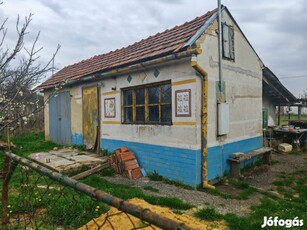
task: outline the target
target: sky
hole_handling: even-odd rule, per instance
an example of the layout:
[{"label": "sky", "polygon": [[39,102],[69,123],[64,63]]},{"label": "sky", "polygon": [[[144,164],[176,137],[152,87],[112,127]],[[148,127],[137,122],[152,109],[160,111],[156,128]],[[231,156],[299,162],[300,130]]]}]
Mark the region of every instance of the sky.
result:
[{"label": "sky", "polygon": [[[127,46],[147,37],[200,16],[217,7],[217,1],[213,0],[69,0],[0,0],[4,3],[0,7],[0,22],[9,17],[6,26],[9,30],[7,36],[8,45],[17,39],[15,27],[18,14],[22,20],[32,12],[33,19],[30,25],[26,39],[26,45],[30,45],[38,32],[41,31],[37,47],[44,47],[40,54],[40,61],[45,62],[50,59],[58,44],[62,46],[56,57],[55,66],[59,69],[88,58]],[[289,1],[271,0],[222,0],[222,2],[229,10],[245,35],[266,66],[271,69],[284,85],[296,96],[300,96],[307,88],[307,7],[306,0],[293,0]]]}]

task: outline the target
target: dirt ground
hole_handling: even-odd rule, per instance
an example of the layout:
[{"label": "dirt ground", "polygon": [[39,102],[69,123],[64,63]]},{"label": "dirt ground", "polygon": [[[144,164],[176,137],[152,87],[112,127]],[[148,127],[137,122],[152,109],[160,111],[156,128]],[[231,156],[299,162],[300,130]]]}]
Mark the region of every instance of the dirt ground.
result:
[{"label": "dirt ground", "polygon": [[[118,175],[111,177],[103,177],[108,180],[115,183],[131,185],[137,187],[142,188],[144,193],[157,196],[172,197],[176,197],[186,202],[197,206],[197,209],[205,207],[211,207],[221,214],[233,213],[239,216],[248,216],[251,212],[250,206],[260,204],[260,199],[263,195],[257,192],[253,194],[246,200],[230,199],[226,199],[220,196],[213,195],[205,192],[193,190],[188,190],[177,186],[171,185],[158,181],[151,181],[149,178],[145,177],[135,180],[131,180]],[[276,153],[272,154],[272,164],[269,166],[259,166],[244,174],[244,180],[257,189],[264,191],[269,191],[278,195],[276,187],[271,183],[281,178],[279,176],[284,173],[290,173],[301,170],[307,170],[306,160],[307,158],[307,152],[297,155],[291,154],[284,154]],[[233,195],[237,192],[237,188],[227,183],[221,186],[216,186],[219,190]],[[150,186],[158,190],[157,192],[148,191],[144,189],[144,186]],[[190,210],[187,212],[192,212],[196,210]]]},{"label": "dirt ground", "polygon": [[[110,229],[117,229],[126,230],[135,229],[142,226],[142,229],[162,229],[151,225],[147,227],[141,220],[131,215],[120,212],[116,208],[111,207],[108,213],[104,214],[97,218],[91,221],[84,226],[77,230],[84,230],[89,229],[93,230],[102,228],[106,230]],[[152,205],[148,203],[143,200],[137,199],[132,199],[128,201],[133,204],[137,205],[150,210],[155,213],[159,214],[170,219],[172,219],[180,223],[184,223],[191,228],[197,230],[221,230],[228,229],[227,225],[225,221],[203,221],[189,215],[185,214],[177,214],[168,208]]]}]

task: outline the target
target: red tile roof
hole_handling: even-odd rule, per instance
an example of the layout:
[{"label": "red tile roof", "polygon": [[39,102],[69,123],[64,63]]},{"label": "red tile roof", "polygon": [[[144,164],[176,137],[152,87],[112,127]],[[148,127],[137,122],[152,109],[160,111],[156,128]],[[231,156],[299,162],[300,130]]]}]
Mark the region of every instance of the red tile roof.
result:
[{"label": "red tile roof", "polygon": [[216,9],[206,13],[205,15],[198,17],[191,21],[185,23],[181,25],[149,37],[126,47],[104,54],[95,56],[77,63],[65,67],[58,72],[51,78],[47,80],[38,87],[40,89],[48,88],[56,86],[59,83],[69,80],[74,80],[97,73],[133,64],[139,63],[145,60],[149,60],[170,54],[176,53],[188,48],[183,46],[216,11]]}]

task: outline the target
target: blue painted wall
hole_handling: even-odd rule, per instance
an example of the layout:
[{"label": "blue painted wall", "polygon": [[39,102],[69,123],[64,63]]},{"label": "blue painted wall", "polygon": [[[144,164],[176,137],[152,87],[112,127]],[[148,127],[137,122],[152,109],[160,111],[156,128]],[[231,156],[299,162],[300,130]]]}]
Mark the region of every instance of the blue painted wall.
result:
[{"label": "blue painted wall", "polygon": [[79,133],[73,133],[72,136],[72,144],[75,145],[83,145],[83,135]]},{"label": "blue painted wall", "polygon": [[134,152],[141,167],[147,171],[152,173],[155,171],[164,177],[191,185],[195,187],[201,183],[201,151],[170,147],[132,142],[118,140],[102,139],[101,142],[101,148],[109,150],[107,151],[113,152],[114,150],[123,146],[127,146],[132,152]]},{"label": "blue painted wall", "polygon": [[[230,171],[230,165],[227,159],[231,157],[233,153],[240,152],[246,153],[262,147],[263,145],[263,140],[262,135],[258,137],[252,138],[239,141],[227,144],[223,146],[217,146],[209,148],[208,149],[208,179],[211,180],[219,177],[223,177],[225,173]],[[240,167],[243,167],[253,162],[253,160],[249,161],[247,161]]]},{"label": "blue painted wall", "polygon": [[[141,167],[147,171],[152,173],[155,171],[164,177],[191,185],[195,187],[201,183],[201,150],[194,150],[148,144],[118,140],[102,139],[101,142],[101,147],[108,150],[109,152],[113,152],[114,150],[123,146],[127,146],[136,156]],[[234,152],[242,152],[246,153],[262,147],[262,137],[253,138],[244,140],[220,146],[212,147],[208,149],[208,179],[211,180],[219,177],[223,177],[225,172],[230,172],[230,166],[227,160]]]}]

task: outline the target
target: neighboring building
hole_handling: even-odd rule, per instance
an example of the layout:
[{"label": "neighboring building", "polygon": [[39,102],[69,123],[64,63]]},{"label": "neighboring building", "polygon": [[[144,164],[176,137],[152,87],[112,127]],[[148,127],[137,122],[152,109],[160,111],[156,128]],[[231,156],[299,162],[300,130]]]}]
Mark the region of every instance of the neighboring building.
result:
[{"label": "neighboring building", "polygon": [[298,99],[283,85],[275,75],[269,68],[265,67],[263,70],[263,127],[272,126],[277,125],[276,119],[278,115],[277,107],[281,107],[293,105],[298,102]]},{"label": "neighboring building", "polygon": [[[296,115],[299,113],[299,106],[290,106],[290,110],[289,107],[285,107],[281,108],[283,109],[283,114],[288,114],[288,113]],[[304,103],[296,103],[299,105],[301,104],[302,106],[301,111],[301,115],[307,115],[307,103],[303,104]],[[300,102],[300,99],[299,100]]]},{"label": "neighboring building", "polygon": [[84,145],[91,149],[99,148],[111,151],[122,146],[126,146],[135,153],[141,166],[148,172],[156,172],[165,177],[195,186],[201,184],[206,187],[209,181],[222,176],[230,169],[227,159],[235,152],[247,152],[262,147],[262,72],[263,64],[226,7],[222,7],[223,49],[223,62],[224,82],[222,92],[219,87],[218,36],[217,10],[213,10],[191,21],[112,52],[97,56],[63,68],[56,75],[39,86],[47,99],[56,85],[66,83],[57,96],[52,96],[45,110],[45,138],[68,145]]}]

